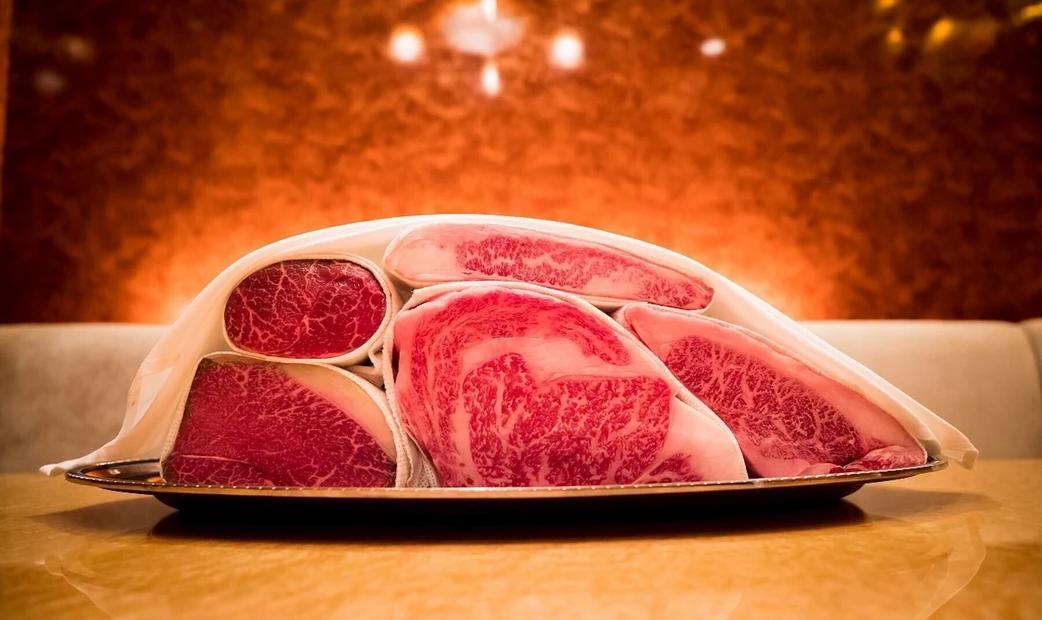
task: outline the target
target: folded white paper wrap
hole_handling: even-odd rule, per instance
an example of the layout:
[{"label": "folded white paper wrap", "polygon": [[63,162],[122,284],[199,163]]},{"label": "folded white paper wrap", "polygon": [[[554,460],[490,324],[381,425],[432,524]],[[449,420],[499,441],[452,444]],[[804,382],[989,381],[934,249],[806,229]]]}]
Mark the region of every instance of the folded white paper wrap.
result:
[{"label": "folded white paper wrap", "polygon": [[[118,435],[102,447],[82,457],[42,467],[41,472],[52,475],[92,462],[159,457],[181,396],[189,386],[196,363],[203,355],[227,349],[223,335],[223,305],[233,287],[250,273],[274,262],[321,253],[351,253],[379,263],[388,244],[399,234],[418,224],[445,222],[467,222],[526,227],[560,235],[580,237],[619,248],[665,266],[700,277],[715,290],[715,297],[705,314],[751,329],[781,345],[810,365],[861,392],[864,396],[894,416],[911,434],[922,442],[930,456],[942,455],[971,467],[978,451],[957,429],[878,375],[831,346],[788,317],[732,281],[685,256],[651,244],[595,229],[543,220],[497,216],[459,215],[432,215],[384,219],[344,225],[295,236],[258,249],[233,263],[203,289],[143,361],[130,387],[124,421]],[[400,455],[409,453],[407,446],[398,446]]]}]

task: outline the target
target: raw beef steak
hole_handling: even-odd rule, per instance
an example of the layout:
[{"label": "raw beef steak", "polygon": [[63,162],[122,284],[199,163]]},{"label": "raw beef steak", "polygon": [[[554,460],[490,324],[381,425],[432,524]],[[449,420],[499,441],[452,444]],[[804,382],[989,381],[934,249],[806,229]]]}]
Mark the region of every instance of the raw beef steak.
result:
[{"label": "raw beef steak", "polygon": [[362,347],[376,335],[389,311],[389,297],[383,285],[369,268],[351,260],[337,259],[297,259],[279,262],[256,271],[240,282],[230,294],[224,309],[224,328],[229,344],[238,351],[278,358],[327,360],[348,355]]},{"label": "raw beef steak", "polygon": [[171,483],[312,487],[319,486],[393,486],[396,472],[394,442],[384,414],[376,399],[382,395],[338,369],[308,364],[281,364],[218,353],[203,359],[197,367],[172,448],[162,461],[162,476]]},{"label": "raw beef steak", "polygon": [[713,294],[712,288],[700,280],[609,246],[579,239],[508,226],[458,223],[424,225],[407,232],[391,243],[384,257],[384,267],[392,275],[415,288],[442,282],[473,280],[507,280],[533,283],[586,296],[597,305],[616,307],[625,301],[647,301],[672,307],[696,309],[708,306]]},{"label": "raw beef steak", "polygon": [[729,430],[705,408],[698,410],[676,397],[684,389],[658,360],[608,317],[579,299],[529,285],[491,285],[471,283],[434,287],[418,292],[396,319],[392,338],[397,372],[392,381],[393,399],[406,428],[426,452],[443,486],[534,486],[589,485],[737,479],[747,478],[739,449]]},{"label": "raw beef steak", "polygon": [[925,463],[925,450],[892,416],[849,387],[818,372],[764,338],[732,324],[691,313],[659,308],[642,303],[624,306],[615,316],[661,358],[687,388],[719,415],[736,435],[752,474],[765,477],[788,476],[901,467]]}]

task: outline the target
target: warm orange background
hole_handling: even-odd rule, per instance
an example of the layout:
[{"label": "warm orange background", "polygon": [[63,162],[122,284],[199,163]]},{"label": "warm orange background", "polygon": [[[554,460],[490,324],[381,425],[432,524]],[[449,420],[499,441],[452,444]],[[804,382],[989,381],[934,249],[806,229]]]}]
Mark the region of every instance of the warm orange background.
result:
[{"label": "warm orange background", "polygon": [[[670,246],[722,271],[798,318],[905,317],[1023,318],[1042,314],[1042,9],[1026,1],[794,0],[683,2],[501,2],[500,11],[526,25],[520,44],[498,56],[504,92],[487,98],[476,87],[481,60],[447,47],[441,29],[448,2],[235,2],[210,0],[167,2],[54,0],[14,3],[0,233],[0,321],[94,320],[168,321],[226,264],[258,245],[308,229],[390,215],[439,212],[486,212],[544,217],[600,227]],[[417,65],[396,65],[385,53],[390,31],[404,22],[416,25],[425,37],[428,52]],[[567,26],[586,42],[585,65],[573,73],[550,67],[545,54],[552,35]],[[705,57],[699,47],[709,37],[722,37],[727,49],[718,57]]]}]

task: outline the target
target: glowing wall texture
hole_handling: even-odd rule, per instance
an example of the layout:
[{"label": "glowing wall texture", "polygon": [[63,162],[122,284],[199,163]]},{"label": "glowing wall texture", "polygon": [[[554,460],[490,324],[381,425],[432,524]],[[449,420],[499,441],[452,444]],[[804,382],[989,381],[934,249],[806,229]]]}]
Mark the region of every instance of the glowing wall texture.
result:
[{"label": "glowing wall texture", "polygon": [[[501,2],[497,14],[522,26],[520,40],[494,58],[501,91],[493,97],[480,89],[485,60],[447,44],[443,26],[454,5],[444,2],[51,1],[14,3],[0,238],[0,319],[169,321],[222,266],[261,244],[305,230],[364,219],[411,213],[484,212],[553,218],[637,236],[688,254],[726,273],[798,318],[912,317],[1022,318],[1042,313],[1042,18],[1029,2],[767,0],[762,2]],[[392,31],[411,24],[424,45],[414,63],[399,64],[387,55]],[[582,62],[571,70],[551,65],[547,55],[562,28],[582,42]]]}]

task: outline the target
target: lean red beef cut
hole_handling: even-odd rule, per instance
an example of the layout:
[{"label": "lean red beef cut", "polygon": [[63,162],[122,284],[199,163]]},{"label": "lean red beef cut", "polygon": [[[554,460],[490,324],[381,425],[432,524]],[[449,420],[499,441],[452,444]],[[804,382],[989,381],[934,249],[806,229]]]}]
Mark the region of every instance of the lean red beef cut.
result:
[{"label": "lean red beef cut", "polygon": [[377,267],[359,257],[345,258],[316,258],[285,260],[265,267],[244,278],[229,295],[224,310],[224,327],[226,338],[234,350],[275,359],[300,359],[328,361],[332,363],[355,363],[365,357],[368,346],[377,341],[393,310],[392,294]]},{"label": "lean red beef cut", "polygon": [[631,304],[622,308],[615,316],[668,365],[683,384],[726,422],[737,438],[752,474],[764,477],[788,476],[901,467],[924,463],[927,456],[922,446],[890,414],[853,389],[813,369],[773,343],[741,327],[693,313],[660,308],[645,304]]},{"label": "lean red beef cut", "polygon": [[394,347],[384,372],[391,399],[409,433],[429,458],[442,486],[559,486],[743,479],[747,478],[739,447],[725,425],[699,403],[686,404],[677,395],[685,390],[656,358],[615,322],[581,299],[532,285],[467,283],[435,286],[417,292],[396,319],[386,347]]},{"label": "lean red beef cut", "polygon": [[169,483],[313,487],[394,486],[396,472],[395,443],[384,412],[388,412],[383,395],[360,379],[333,367],[310,364],[280,364],[229,354],[213,354],[199,363],[168,453],[162,459],[162,476]]},{"label": "lean red beef cut", "polygon": [[596,305],[614,308],[627,301],[646,301],[667,306],[690,309],[705,308],[712,299],[713,291],[709,285],[699,279],[610,246],[581,239],[503,225],[455,223],[421,225],[401,235],[389,245],[384,258],[384,266],[390,274],[414,288],[445,282],[475,280],[506,280],[532,283],[582,295]]}]

